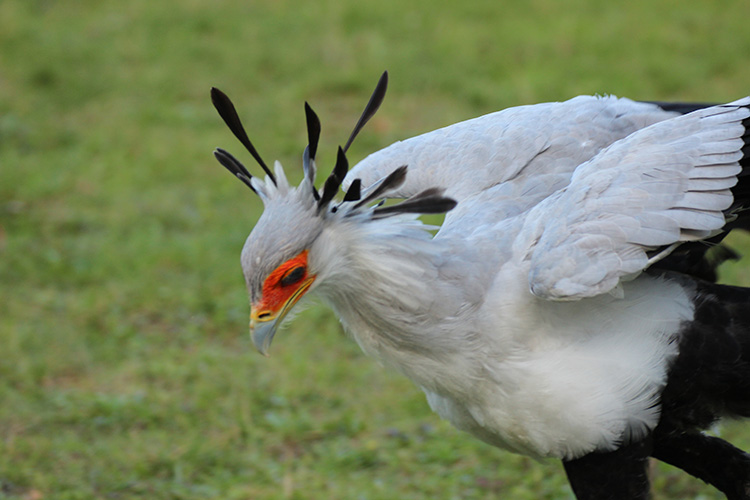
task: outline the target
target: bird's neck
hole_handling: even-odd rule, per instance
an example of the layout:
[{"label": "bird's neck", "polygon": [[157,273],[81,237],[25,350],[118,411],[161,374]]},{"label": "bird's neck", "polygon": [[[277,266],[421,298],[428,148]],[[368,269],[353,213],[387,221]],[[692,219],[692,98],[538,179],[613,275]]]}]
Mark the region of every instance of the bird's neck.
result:
[{"label": "bird's neck", "polygon": [[473,301],[457,283],[456,273],[449,267],[455,265],[455,259],[450,259],[451,250],[449,244],[433,238],[418,221],[383,220],[377,221],[337,232],[335,227],[328,236],[331,242],[335,240],[339,256],[326,285],[321,286],[320,293],[333,308],[345,326],[366,353],[398,368],[419,383],[422,378],[434,380],[434,373],[449,356],[458,357],[462,344],[455,331],[469,337],[472,331],[471,319],[473,307],[479,307],[478,299]]}]

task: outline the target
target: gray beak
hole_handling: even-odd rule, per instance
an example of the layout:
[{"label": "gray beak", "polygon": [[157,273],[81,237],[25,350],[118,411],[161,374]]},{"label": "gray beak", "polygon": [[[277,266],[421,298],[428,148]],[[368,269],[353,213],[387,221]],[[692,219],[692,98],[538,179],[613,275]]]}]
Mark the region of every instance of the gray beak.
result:
[{"label": "gray beak", "polygon": [[254,345],[261,354],[268,357],[268,349],[269,349],[281,318],[276,318],[268,321],[261,322],[254,320],[250,320],[250,331]]}]

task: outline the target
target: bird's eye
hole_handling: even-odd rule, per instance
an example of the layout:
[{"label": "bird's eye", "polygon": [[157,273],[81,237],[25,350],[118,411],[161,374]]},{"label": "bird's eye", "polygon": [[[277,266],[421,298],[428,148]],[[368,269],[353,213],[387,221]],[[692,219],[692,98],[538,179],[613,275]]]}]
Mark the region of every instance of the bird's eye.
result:
[{"label": "bird's eye", "polygon": [[279,282],[281,286],[287,286],[295,284],[301,280],[305,276],[306,268],[302,266],[298,266],[288,272],[283,276]]}]

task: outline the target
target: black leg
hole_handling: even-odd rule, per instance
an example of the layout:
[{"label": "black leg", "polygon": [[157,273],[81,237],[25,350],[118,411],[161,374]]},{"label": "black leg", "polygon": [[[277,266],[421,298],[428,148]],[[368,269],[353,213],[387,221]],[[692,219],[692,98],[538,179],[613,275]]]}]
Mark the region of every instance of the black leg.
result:
[{"label": "black leg", "polygon": [[577,459],[563,462],[566,473],[577,500],[647,500],[650,496],[650,488],[648,474],[648,460],[651,450],[651,442],[647,440],[624,446],[613,452],[594,452]]},{"label": "black leg", "polygon": [[729,500],[750,500],[750,455],[721,439],[695,432],[691,433],[671,434],[663,435],[657,432],[654,436],[654,447],[652,456],[657,459],[681,469],[715,487],[724,493]]}]

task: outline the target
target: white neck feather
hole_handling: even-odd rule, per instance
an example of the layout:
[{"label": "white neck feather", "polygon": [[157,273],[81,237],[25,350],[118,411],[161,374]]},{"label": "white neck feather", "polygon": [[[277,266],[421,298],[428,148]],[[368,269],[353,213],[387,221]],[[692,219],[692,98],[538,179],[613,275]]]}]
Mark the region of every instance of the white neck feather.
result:
[{"label": "white neck feather", "polygon": [[[465,344],[457,335],[471,336],[473,306],[479,306],[478,300],[467,296],[463,288],[445,278],[455,264],[445,257],[450,254],[450,243],[434,239],[418,219],[401,216],[363,223],[355,220],[330,225],[318,239],[312,254],[321,255],[321,282],[316,291],[332,306],[344,325],[367,354],[397,368],[423,387],[431,388],[441,383],[436,374],[444,371],[447,358],[470,360],[467,353],[457,356]],[[455,328],[456,323],[462,323],[462,328]]]}]

